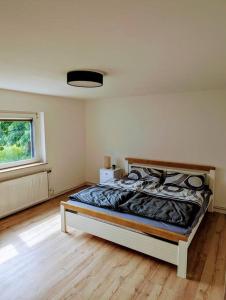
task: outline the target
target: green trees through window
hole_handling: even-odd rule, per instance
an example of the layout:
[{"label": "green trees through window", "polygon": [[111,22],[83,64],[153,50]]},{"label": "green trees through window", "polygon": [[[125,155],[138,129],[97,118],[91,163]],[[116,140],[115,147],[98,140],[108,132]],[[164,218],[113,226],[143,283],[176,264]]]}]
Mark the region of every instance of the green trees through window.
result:
[{"label": "green trees through window", "polygon": [[32,159],[34,155],[33,154],[33,141],[32,124],[32,120],[0,120],[0,164],[5,163],[13,162],[23,160]]}]

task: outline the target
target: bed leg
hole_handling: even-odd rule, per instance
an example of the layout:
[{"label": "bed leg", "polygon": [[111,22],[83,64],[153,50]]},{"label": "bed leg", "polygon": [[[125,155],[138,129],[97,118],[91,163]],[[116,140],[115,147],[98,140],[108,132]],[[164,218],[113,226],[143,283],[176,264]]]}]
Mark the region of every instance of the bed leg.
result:
[{"label": "bed leg", "polygon": [[188,246],[187,242],[181,241],[179,241],[178,248],[178,257],[177,272],[177,276],[182,278],[186,278],[187,272],[187,256]]},{"label": "bed leg", "polygon": [[66,227],[66,218],[65,209],[64,205],[62,205],[60,206],[61,220],[61,231],[66,233],[67,232]]}]

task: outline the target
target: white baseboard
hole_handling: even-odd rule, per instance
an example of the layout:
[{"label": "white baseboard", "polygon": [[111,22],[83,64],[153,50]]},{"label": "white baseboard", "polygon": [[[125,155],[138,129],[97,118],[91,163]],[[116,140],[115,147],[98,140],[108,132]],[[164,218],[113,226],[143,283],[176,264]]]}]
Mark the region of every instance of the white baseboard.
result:
[{"label": "white baseboard", "polygon": [[215,206],[214,208],[214,212],[216,212],[226,214],[226,208],[222,207]]},{"label": "white baseboard", "polygon": [[84,183],[84,185],[93,186],[91,185],[96,185],[98,183],[92,182],[87,181],[87,182]]}]

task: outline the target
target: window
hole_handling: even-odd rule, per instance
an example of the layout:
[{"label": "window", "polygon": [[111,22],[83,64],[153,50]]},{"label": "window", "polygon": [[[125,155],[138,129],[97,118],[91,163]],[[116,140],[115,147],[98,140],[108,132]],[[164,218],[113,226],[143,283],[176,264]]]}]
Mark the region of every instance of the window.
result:
[{"label": "window", "polygon": [[28,114],[16,113],[14,114],[0,113],[0,169],[12,167],[32,163],[39,162],[43,161],[43,154],[41,134],[40,129],[40,114]]}]

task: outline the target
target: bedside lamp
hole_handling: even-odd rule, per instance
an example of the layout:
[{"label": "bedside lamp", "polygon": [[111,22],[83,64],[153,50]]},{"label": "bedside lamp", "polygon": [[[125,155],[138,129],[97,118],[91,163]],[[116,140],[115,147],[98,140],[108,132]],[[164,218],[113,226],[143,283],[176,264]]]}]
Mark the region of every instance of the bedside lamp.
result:
[{"label": "bedside lamp", "polygon": [[104,168],[106,169],[110,169],[111,167],[111,156],[104,156]]}]

